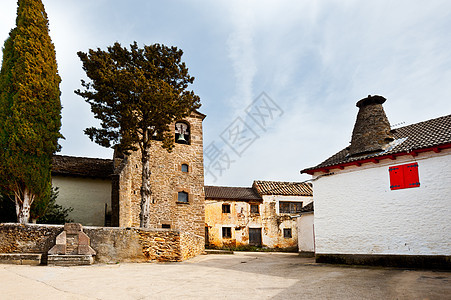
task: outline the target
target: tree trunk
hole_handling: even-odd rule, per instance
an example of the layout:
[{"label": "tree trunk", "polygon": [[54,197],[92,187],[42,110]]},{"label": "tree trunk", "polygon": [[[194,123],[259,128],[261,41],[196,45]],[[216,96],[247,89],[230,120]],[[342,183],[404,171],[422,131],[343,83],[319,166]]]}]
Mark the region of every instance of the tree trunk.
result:
[{"label": "tree trunk", "polygon": [[28,224],[29,222],[31,205],[33,201],[33,196],[30,191],[26,188],[25,187],[23,194],[23,201],[19,200],[17,194],[15,198],[16,208],[17,219],[20,224]]},{"label": "tree trunk", "polygon": [[140,223],[140,227],[149,228],[150,226],[150,211],[151,193],[150,174],[151,176],[150,165],[149,155],[150,149],[150,145],[142,147],[142,174],[141,197],[141,204]]}]

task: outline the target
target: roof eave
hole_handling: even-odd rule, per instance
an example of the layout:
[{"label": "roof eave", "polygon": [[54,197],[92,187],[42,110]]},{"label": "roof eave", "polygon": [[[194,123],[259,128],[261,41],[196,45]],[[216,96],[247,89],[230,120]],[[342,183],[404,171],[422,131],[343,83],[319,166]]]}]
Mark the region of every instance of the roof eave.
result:
[{"label": "roof eave", "polygon": [[320,167],[316,168],[314,167],[301,170],[301,174],[307,174],[312,175],[316,172],[323,172],[328,173],[332,169],[343,169],[348,166],[360,166],[364,163],[372,162],[377,164],[381,160],[386,159],[390,159],[395,160],[399,156],[411,155],[415,157],[420,153],[431,151],[438,153],[445,149],[451,148],[451,143],[444,143],[446,144],[436,145],[428,147],[395,153],[392,153],[358,160],[325,166]]}]

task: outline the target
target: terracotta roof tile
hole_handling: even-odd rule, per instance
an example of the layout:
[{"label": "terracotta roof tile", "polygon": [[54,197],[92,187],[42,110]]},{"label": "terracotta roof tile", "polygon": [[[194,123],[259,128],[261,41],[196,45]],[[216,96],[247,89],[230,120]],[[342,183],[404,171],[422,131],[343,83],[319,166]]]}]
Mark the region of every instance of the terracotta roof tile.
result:
[{"label": "terracotta roof tile", "polygon": [[398,128],[393,130],[394,140],[386,150],[376,153],[354,157],[349,155],[349,147],[346,148],[333,155],[315,167],[308,168],[301,171],[303,173],[312,170],[333,166],[341,164],[365,159],[394,154],[407,152],[415,150],[420,150],[426,148],[434,147],[451,143],[451,115],[441,117],[437,118]]},{"label": "terracotta roof tile", "polygon": [[213,186],[205,186],[205,195],[206,199],[218,199],[241,200],[262,200],[260,196],[256,192],[253,188],[241,187],[235,187]]},{"label": "terracotta roof tile", "polygon": [[289,182],[267,181],[254,181],[253,186],[257,191],[261,195],[276,195],[299,196],[313,196],[313,191],[311,185],[307,183],[299,182]]},{"label": "terracotta roof tile", "polygon": [[74,176],[79,177],[104,178],[108,178],[113,172],[113,161],[109,159],[88,158],[84,157],[76,157],[70,156],[54,155],[52,165],[52,175]]}]

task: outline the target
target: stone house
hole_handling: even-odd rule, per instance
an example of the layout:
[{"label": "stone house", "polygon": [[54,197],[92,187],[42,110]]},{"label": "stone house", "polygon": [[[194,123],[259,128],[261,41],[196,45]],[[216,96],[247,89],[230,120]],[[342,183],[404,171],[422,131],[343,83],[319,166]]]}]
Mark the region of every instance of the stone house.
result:
[{"label": "stone house", "polygon": [[296,221],[293,217],[301,211],[302,207],[312,201],[312,189],[310,184],[290,182],[262,181],[254,181],[253,187],[233,187],[205,186],[205,216],[207,244],[217,247],[233,247],[251,245],[277,248],[296,249],[298,241]]},{"label": "stone house", "polygon": [[400,266],[440,267],[450,268],[451,256],[451,171],[451,115],[442,117],[394,129],[391,128],[382,106],[386,99],[380,96],[369,96],[357,102],[359,109],[350,145],[316,166],[300,171],[311,175],[315,193],[315,233],[316,261],[321,262],[378,264]]}]

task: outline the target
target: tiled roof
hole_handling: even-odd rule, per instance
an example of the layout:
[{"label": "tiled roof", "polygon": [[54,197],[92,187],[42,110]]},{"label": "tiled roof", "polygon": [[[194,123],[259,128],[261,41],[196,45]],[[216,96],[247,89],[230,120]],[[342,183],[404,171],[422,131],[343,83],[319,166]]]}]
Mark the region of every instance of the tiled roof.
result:
[{"label": "tiled roof", "polygon": [[206,199],[218,199],[241,200],[261,200],[261,197],[257,194],[253,188],[241,187],[234,187],[212,186],[205,186],[205,195]]},{"label": "tiled roof", "polygon": [[70,156],[54,155],[52,165],[52,174],[55,175],[73,176],[80,177],[103,178],[108,178],[113,172],[113,161],[109,159],[88,158],[84,157],[76,157]]},{"label": "tiled roof", "polygon": [[451,143],[451,115],[441,117],[437,118],[398,128],[393,130],[394,140],[386,150],[376,153],[353,157],[349,155],[349,147],[343,149],[315,167],[308,168],[301,171],[302,173],[306,173],[310,170],[312,170],[324,168],[351,162],[388,155],[393,155],[428,148],[432,148]]},{"label": "tiled roof", "polygon": [[298,196],[313,196],[313,191],[311,185],[307,183],[297,182],[289,182],[267,181],[254,181],[253,187],[255,188],[260,195],[275,195]]}]

